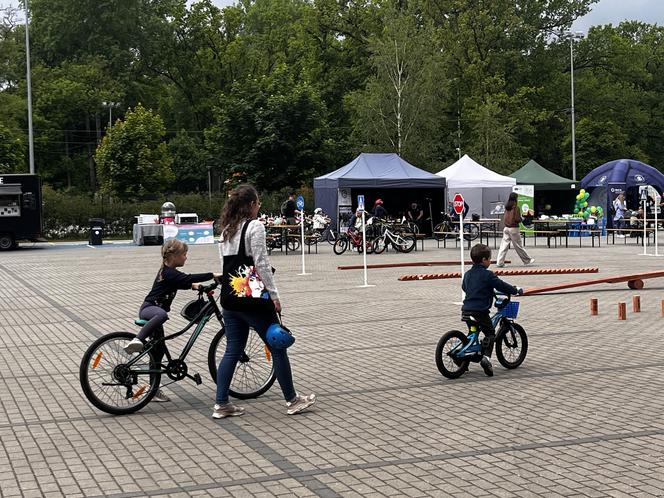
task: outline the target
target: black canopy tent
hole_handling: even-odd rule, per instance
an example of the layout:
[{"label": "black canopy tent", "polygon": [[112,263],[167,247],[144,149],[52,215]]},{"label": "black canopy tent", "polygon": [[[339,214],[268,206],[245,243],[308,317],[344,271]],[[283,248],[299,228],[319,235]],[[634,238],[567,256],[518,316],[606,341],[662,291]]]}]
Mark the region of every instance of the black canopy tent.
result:
[{"label": "black canopy tent", "polygon": [[344,167],[314,179],[315,205],[323,209],[332,219],[335,224],[352,212],[357,206],[357,195],[365,195],[365,208],[370,211],[376,199],[383,199],[385,207],[393,217],[407,210],[411,202],[417,202],[425,209],[425,217],[428,218],[430,209],[434,216],[444,210],[445,188],[446,183],[445,179],[411,165],[394,153],[362,153]]}]

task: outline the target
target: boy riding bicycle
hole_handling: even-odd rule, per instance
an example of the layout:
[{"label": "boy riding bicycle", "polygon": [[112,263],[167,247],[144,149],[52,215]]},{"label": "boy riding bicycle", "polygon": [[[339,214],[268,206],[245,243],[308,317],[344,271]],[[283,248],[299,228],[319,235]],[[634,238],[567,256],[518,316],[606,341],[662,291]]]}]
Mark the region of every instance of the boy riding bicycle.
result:
[{"label": "boy riding bicycle", "polygon": [[482,357],[480,364],[487,376],[493,376],[493,370],[490,358],[492,354],[495,336],[495,330],[490,318],[489,312],[493,304],[494,290],[509,295],[523,294],[523,289],[512,285],[500,279],[492,272],[487,269],[491,263],[491,251],[489,247],[483,244],[476,244],[471,249],[470,254],[473,265],[469,271],[464,274],[462,286],[465,296],[462,307],[462,317],[472,316],[477,322],[478,326],[484,334],[484,338],[482,342]]}]

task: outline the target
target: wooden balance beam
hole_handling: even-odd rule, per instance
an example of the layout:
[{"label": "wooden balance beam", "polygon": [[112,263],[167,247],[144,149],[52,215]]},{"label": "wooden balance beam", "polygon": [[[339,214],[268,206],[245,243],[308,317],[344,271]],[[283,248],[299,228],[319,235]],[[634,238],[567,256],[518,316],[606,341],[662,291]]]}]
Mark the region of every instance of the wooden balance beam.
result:
[{"label": "wooden balance beam", "polygon": [[[460,265],[460,260],[445,261],[434,261],[414,262],[371,264],[367,265],[367,269],[378,268],[394,268],[401,267],[424,266],[447,266]],[[364,265],[347,265],[337,267],[338,270],[350,270],[363,269]],[[474,263],[471,261],[466,261],[465,264],[470,266]],[[511,260],[506,260],[505,263],[511,263]],[[495,259],[492,264],[496,263]]]},{"label": "wooden balance beam", "polygon": [[576,282],[558,284],[544,287],[529,288],[524,291],[524,295],[528,295],[559,290],[564,289],[597,284],[600,283],[614,283],[627,282],[629,288],[637,290],[644,287],[644,279],[664,277],[664,271],[657,271],[655,272],[638,273],[634,274],[614,276]]},{"label": "wooden balance beam", "polygon": [[[498,269],[493,271],[497,276],[537,275],[566,274],[579,273],[598,273],[599,268],[573,268],[551,269],[536,269],[518,269],[504,270]],[[460,278],[461,272],[448,272],[450,273],[428,274],[402,275],[397,279],[400,281],[407,281],[426,280],[437,279]]]}]

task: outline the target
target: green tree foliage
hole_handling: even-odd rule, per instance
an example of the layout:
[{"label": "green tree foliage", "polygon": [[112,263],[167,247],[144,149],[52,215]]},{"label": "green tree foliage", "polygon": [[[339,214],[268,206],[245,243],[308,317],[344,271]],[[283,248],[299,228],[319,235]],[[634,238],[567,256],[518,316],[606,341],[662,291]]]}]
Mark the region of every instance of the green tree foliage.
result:
[{"label": "green tree foliage", "polygon": [[326,108],[316,91],[310,85],[295,82],[285,68],[278,68],[271,77],[264,77],[246,81],[242,84],[235,84],[227,95],[221,95],[219,106],[215,110],[215,123],[206,132],[206,142],[213,160],[227,176],[238,173],[262,189],[270,190],[299,184],[324,170],[328,165],[325,154],[327,149]]},{"label": "green tree foliage", "polygon": [[[559,174],[571,175],[570,62],[569,40],[559,36],[594,5],[596,0],[414,0],[389,3],[360,0],[242,0],[220,10],[212,0],[30,0],[35,153],[37,171],[58,189],[92,192],[99,183],[126,196],[165,189],[220,192],[225,180],[246,179],[273,193],[287,186],[309,185],[313,177],[346,163],[356,152],[394,150],[416,165],[435,172],[466,152],[496,171],[510,172],[531,158]],[[630,155],[661,168],[664,147],[664,27],[626,21],[617,26],[597,26],[574,44],[575,61],[578,175],[608,160]],[[27,171],[27,120],[24,31],[16,10],[0,11],[0,148],[4,169]],[[119,102],[112,115],[127,127],[125,111],[141,103],[164,121],[157,139],[132,129],[121,140],[151,143],[151,159],[163,169],[168,162],[155,159],[163,141],[165,157],[173,156],[172,173],[140,176],[107,176],[98,183],[94,153],[103,138],[112,150],[105,101]],[[118,145],[111,160],[116,161],[124,152]],[[121,182],[138,179],[136,187]],[[126,161],[122,168],[140,168]]]},{"label": "green tree foliage", "polygon": [[102,192],[123,198],[165,191],[174,179],[172,168],[172,158],[163,139],[165,131],[162,119],[139,104],[136,108],[127,112],[124,121],[118,121],[105,136],[96,153],[97,170]]}]

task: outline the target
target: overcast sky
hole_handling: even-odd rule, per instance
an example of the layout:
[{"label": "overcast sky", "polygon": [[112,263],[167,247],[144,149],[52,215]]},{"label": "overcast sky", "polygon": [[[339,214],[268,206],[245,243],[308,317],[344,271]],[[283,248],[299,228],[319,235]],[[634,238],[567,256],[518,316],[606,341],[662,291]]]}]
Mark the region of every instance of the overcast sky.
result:
[{"label": "overcast sky", "polygon": [[[594,25],[611,23],[615,25],[619,24],[623,20],[638,20],[654,24],[664,25],[664,0],[600,0],[594,6],[590,13],[574,23],[573,30],[587,31],[589,27]],[[9,5],[18,6],[18,0],[0,0],[0,6],[5,7]],[[232,4],[234,0],[213,0],[219,7]]]}]

